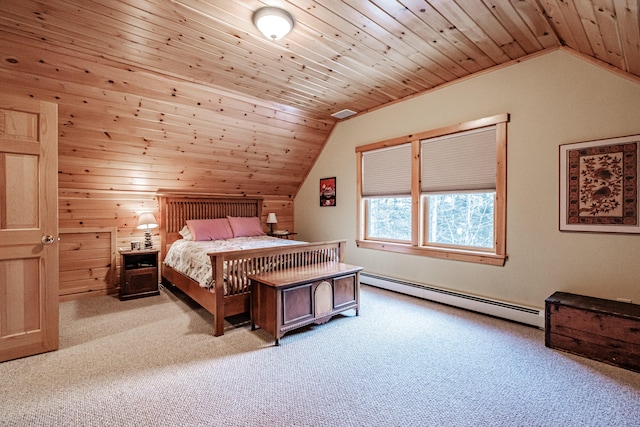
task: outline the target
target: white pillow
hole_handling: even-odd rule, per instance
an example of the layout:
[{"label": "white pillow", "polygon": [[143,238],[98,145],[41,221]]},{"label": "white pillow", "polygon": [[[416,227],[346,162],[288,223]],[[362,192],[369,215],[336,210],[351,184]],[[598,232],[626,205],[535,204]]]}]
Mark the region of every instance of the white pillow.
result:
[{"label": "white pillow", "polygon": [[179,233],[185,241],[186,240],[192,241],[193,239],[193,237],[188,227],[186,226],[184,226],[179,232]]}]

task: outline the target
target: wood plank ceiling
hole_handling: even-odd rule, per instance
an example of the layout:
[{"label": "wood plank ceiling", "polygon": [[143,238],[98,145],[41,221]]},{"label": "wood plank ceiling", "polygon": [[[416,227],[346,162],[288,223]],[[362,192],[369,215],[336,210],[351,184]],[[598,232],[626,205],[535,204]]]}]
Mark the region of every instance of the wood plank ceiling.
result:
[{"label": "wood plank ceiling", "polygon": [[[154,191],[161,188],[236,194],[262,194],[293,197],[308,173],[336,121],[329,115],[344,108],[363,112],[544,50],[565,46],[636,76],[640,76],[639,0],[202,0],[0,0],[0,81],[3,90],[60,103],[60,188],[85,190]],[[252,12],[265,5],[283,7],[295,17],[295,30],[277,43],[264,38],[252,24]]]}]

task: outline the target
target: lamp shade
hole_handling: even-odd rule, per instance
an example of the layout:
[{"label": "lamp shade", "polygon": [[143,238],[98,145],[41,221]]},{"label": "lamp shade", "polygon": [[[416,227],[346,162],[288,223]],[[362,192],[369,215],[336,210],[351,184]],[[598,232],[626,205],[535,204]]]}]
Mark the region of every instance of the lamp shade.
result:
[{"label": "lamp shade", "polygon": [[269,224],[273,224],[277,223],[276,213],[269,213],[267,219],[266,223]]},{"label": "lamp shade", "polygon": [[137,228],[140,229],[150,229],[158,227],[158,224],[153,214],[149,212],[144,212],[146,213],[142,213],[139,217]]},{"label": "lamp shade", "polygon": [[253,23],[264,36],[272,40],[279,40],[289,33],[293,27],[294,23],[293,17],[287,11],[274,7],[264,7],[256,11],[253,16]]}]

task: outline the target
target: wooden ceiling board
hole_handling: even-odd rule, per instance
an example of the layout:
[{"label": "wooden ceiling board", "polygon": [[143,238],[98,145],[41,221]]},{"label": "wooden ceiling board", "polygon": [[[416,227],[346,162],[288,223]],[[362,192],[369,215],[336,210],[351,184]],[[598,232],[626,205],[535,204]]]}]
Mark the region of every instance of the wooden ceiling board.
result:
[{"label": "wooden ceiling board", "polygon": [[[79,192],[181,190],[236,194],[265,194],[288,198],[294,196],[320,153],[336,121],[330,114],[345,109],[364,112],[542,51],[564,46],[636,78],[640,77],[639,0],[271,0],[19,0],[0,0],[0,88],[3,92],[56,102],[59,106],[60,192]],[[264,5],[283,7],[295,17],[294,31],[278,42],[265,39],[253,25],[252,14]]]},{"label": "wooden ceiling board", "polygon": [[619,35],[625,61],[625,66],[621,68],[624,69],[635,75],[640,75],[640,22],[639,15],[640,3],[636,0],[626,0],[624,1],[617,1],[614,3],[619,25]]},{"label": "wooden ceiling board", "polygon": [[[391,49],[389,42],[395,38],[389,32],[349,6],[340,2],[329,1],[325,2],[317,2],[314,12],[319,19],[310,18],[312,32],[304,41],[303,45],[312,43],[315,51],[315,45],[325,46],[337,53],[333,55],[327,55],[327,69],[333,71],[337,63],[358,70],[363,74],[372,76],[372,87],[384,89],[390,81],[393,85],[400,84],[400,92],[406,87],[412,90],[422,90],[426,87],[432,87],[439,82],[445,81],[435,73],[425,70],[416,75],[417,65],[402,53]],[[360,50],[359,45],[367,48]],[[392,95],[395,99],[398,95]]]},{"label": "wooden ceiling board", "polygon": [[546,18],[542,9],[537,2],[529,2],[515,1],[517,2],[512,2],[515,9],[518,13],[523,21],[528,27],[538,40],[540,44],[544,49],[556,47],[560,44],[558,39],[550,23]]},{"label": "wooden ceiling board", "polygon": [[441,48],[444,46],[448,51],[447,42],[459,49],[466,58],[465,62],[471,62],[476,65],[482,70],[495,66],[498,62],[494,61],[491,56],[483,52],[478,46],[469,39],[457,28],[449,22],[433,8],[433,6],[424,2],[424,0],[402,0],[402,4],[407,8],[426,25],[422,25],[415,22],[410,25],[418,32],[432,30],[432,36],[425,39],[437,45]]},{"label": "wooden ceiling board", "polygon": [[540,3],[558,35],[560,43],[592,57],[594,53],[587,37],[583,23],[573,0],[538,0]]}]

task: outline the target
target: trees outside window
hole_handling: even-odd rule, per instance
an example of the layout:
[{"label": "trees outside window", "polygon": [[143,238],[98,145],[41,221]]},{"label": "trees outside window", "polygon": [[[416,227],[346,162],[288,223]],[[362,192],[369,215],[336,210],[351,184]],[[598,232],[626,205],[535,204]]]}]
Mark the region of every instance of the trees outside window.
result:
[{"label": "trees outside window", "polygon": [[368,203],[367,237],[377,239],[411,242],[411,198],[406,197],[400,198],[395,197],[381,198],[371,198]]},{"label": "trees outside window", "polygon": [[427,236],[427,242],[433,244],[472,247],[487,249],[494,249],[494,206],[495,192],[484,192],[482,193],[443,194],[427,196],[428,215],[424,216],[429,219],[425,227],[428,231]]}]

